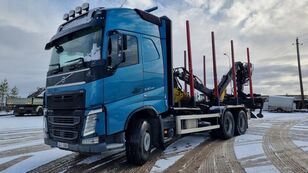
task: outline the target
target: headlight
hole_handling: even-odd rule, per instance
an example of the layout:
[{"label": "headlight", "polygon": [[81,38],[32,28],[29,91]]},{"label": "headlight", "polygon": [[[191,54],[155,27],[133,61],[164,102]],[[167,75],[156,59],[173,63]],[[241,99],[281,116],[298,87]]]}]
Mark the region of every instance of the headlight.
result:
[{"label": "headlight", "polygon": [[95,113],[96,114],[91,114],[87,116],[85,125],[84,129],[83,136],[85,136],[95,133],[95,130],[97,118],[97,114]]}]

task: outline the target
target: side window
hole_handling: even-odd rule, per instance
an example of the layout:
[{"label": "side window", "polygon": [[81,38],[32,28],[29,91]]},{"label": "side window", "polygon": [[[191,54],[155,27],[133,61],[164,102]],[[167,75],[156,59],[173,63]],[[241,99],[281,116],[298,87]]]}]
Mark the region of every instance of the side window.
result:
[{"label": "side window", "polygon": [[127,45],[127,49],[122,51],[125,53],[125,62],[122,63],[118,66],[121,67],[128,66],[132,65],[137,64],[139,63],[138,54],[138,46],[137,37],[128,35],[126,35]]},{"label": "side window", "polygon": [[159,59],[159,54],[154,42],[150,39],[144,38],[143,41],[143,56],[144,62],[149,62],[154,60]]}]

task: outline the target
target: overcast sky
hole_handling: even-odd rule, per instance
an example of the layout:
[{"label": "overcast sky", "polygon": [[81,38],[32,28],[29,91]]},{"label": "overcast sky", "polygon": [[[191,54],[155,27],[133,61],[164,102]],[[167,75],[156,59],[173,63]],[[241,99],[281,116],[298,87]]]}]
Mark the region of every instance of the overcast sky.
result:
[{"label": "overcast sky", "polygon": [[[173,20],[173,49],[175,66],[183,66],[183,52],[186,48],[185,20],[190,20],[192,43],[192,53],[195,73],[202,79],[202,54],[207,56],[207,83],[212,87],[212,72],[211,31],[215,31],[217,59],[219,80],[228,69],[228,57],[223,53],[230,55],[230,40],[234,39],[236,61],[246,61],[246,47],[250,48],[251,60],[254,65],[253,80],[255,92],[265,94],[299,94],[299,84],[296,55],[296,48],[292,44],[297,36],[303,44],[300,48],[305,93],[308,94],[308,1],[304,0],[297,1],[291,0],[190,0],[171,0],[167,1],[161,0],[127,0],[124,4],[124,0],[96,0],[90,1],[90,8],[101,6],[108,8],[113,7],[119,7],[123,2],[125,7],[145,9],[155,6],[160,8],[154,14],[160,16],[166,15]],[[21,96],[26,96],[37,87],[45,86],[45,79],[50,57],[50,51],[45,51],[44,46],[55,33],[62,20],[63,14],[86,1],[42,0],[38,1],[32,0],[1,0],[0,6],[0,80],[7,78],[11,88],[15,85],[19,88]]]}]

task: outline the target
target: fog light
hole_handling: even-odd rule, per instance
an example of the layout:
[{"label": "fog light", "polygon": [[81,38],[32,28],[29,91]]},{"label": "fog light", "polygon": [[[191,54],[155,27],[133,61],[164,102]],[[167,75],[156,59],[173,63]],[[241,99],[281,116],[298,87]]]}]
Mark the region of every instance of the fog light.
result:
[{"label": "fog light", "polygon": [[82,144],[95,144],[99,143],[99,137],[94,137],[92,138],[83,139],[82,141]]}]

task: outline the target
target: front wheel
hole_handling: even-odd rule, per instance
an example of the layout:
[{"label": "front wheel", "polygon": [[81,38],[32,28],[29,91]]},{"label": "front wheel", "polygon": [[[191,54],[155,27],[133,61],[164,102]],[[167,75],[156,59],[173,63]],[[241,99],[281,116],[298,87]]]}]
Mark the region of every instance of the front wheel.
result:
[{"label": "front wheel", "polygon": [[133,124],[135,125],[130,126],[127,132],[126,137],[126,153],[128,162],[138,165],[141,165],[145,163],[149,158],[151,150],[151,142],[152,144],[151,137],[151,130],[150,125],[147,120],[141,119],[140,120],[136,120],[137,122]]}]

